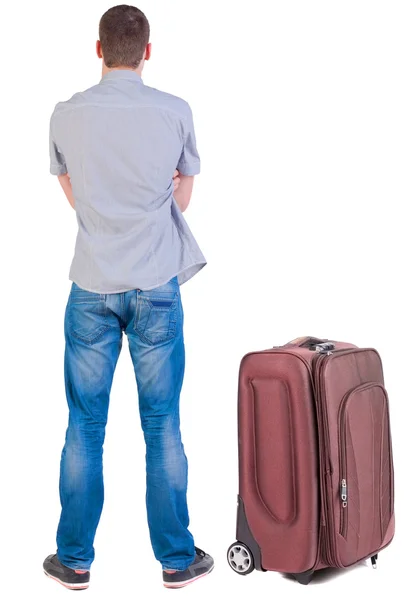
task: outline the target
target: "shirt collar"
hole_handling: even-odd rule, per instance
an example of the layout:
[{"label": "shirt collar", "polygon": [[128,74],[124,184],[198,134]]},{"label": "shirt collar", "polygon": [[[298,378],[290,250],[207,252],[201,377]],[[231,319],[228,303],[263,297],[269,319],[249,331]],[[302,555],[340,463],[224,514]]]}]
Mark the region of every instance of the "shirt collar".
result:
[{"label": "shirt collar", "polygon": [[140,75],[134,71],[129,69],[116,69],[106,73],[102,78],[100,82],[111,80],[123,79],[127,80],[131,80],[139,83],[143,83],[142,79]]}]

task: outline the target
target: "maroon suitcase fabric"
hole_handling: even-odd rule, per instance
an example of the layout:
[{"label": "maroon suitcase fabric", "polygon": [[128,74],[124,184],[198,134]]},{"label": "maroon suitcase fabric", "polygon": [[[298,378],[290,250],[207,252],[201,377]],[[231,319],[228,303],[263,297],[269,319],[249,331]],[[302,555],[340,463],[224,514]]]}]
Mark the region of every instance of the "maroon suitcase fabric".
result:
[{"label": "maroon suitcase fabric", "polygon": [[235,571],[245,575],[253,569],[277,571],[294,574],[301,583],[308,583],[314,571],[326,567],[348,567],[370,556],[375,563],[379,551],[390,543],[394,534],[394,486],[388,398],[384,385],[381,360],[375,349],[362,349],[350,344],[312,338],[300,338],[282,347],[246,355],[240,366],[238,416],[239,438],[239,490],[237,528],[237,542],[229,548],[228,557],[230,564]]}]

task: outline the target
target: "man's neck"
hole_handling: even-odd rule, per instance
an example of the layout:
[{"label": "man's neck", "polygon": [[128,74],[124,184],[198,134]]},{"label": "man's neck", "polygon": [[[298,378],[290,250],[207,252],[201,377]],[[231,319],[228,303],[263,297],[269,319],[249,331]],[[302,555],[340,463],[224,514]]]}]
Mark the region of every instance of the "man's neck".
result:
[{"label": "man's neck", "polygon": [[135,69],[128,67],[123,66],[121,67],[109,68],[105,66],[105,64],[104,63],[102,70],[102,77],[108,73],[112,71],[121,70],[128,70],[132,71],[138,74],[141,78],[143,69],[143,65],[140,65]]}]

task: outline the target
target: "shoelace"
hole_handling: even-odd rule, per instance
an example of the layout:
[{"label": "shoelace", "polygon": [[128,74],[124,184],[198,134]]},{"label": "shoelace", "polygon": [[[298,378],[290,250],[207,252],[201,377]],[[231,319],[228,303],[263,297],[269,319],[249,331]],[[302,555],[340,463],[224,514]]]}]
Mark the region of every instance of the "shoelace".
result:
[{"label": "shoelace", "polygon": [[196,547],[195,546],[195,551],[197,555],[201,556],[202,558],[206,556],[206,553],[200,549]]}]

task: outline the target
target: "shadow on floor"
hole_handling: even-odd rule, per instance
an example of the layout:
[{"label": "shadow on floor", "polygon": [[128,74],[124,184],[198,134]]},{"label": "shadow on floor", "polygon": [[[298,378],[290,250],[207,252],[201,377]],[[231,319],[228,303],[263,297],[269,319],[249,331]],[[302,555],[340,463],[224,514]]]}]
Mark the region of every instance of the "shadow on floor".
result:
[{"label": "shadow on floor", "polygon": [[[367,561],[363,561],[353,566],[344,569],[332,568],[326,568],[315,572],[309,585],[319,585],[327,582],[341,576],[345,575],[349,571],[359,568],[368,568],[369,566]],[[283,578],[293,581],[297,584],[298,583],[292,575],[288,574],[282,574]]]}]

